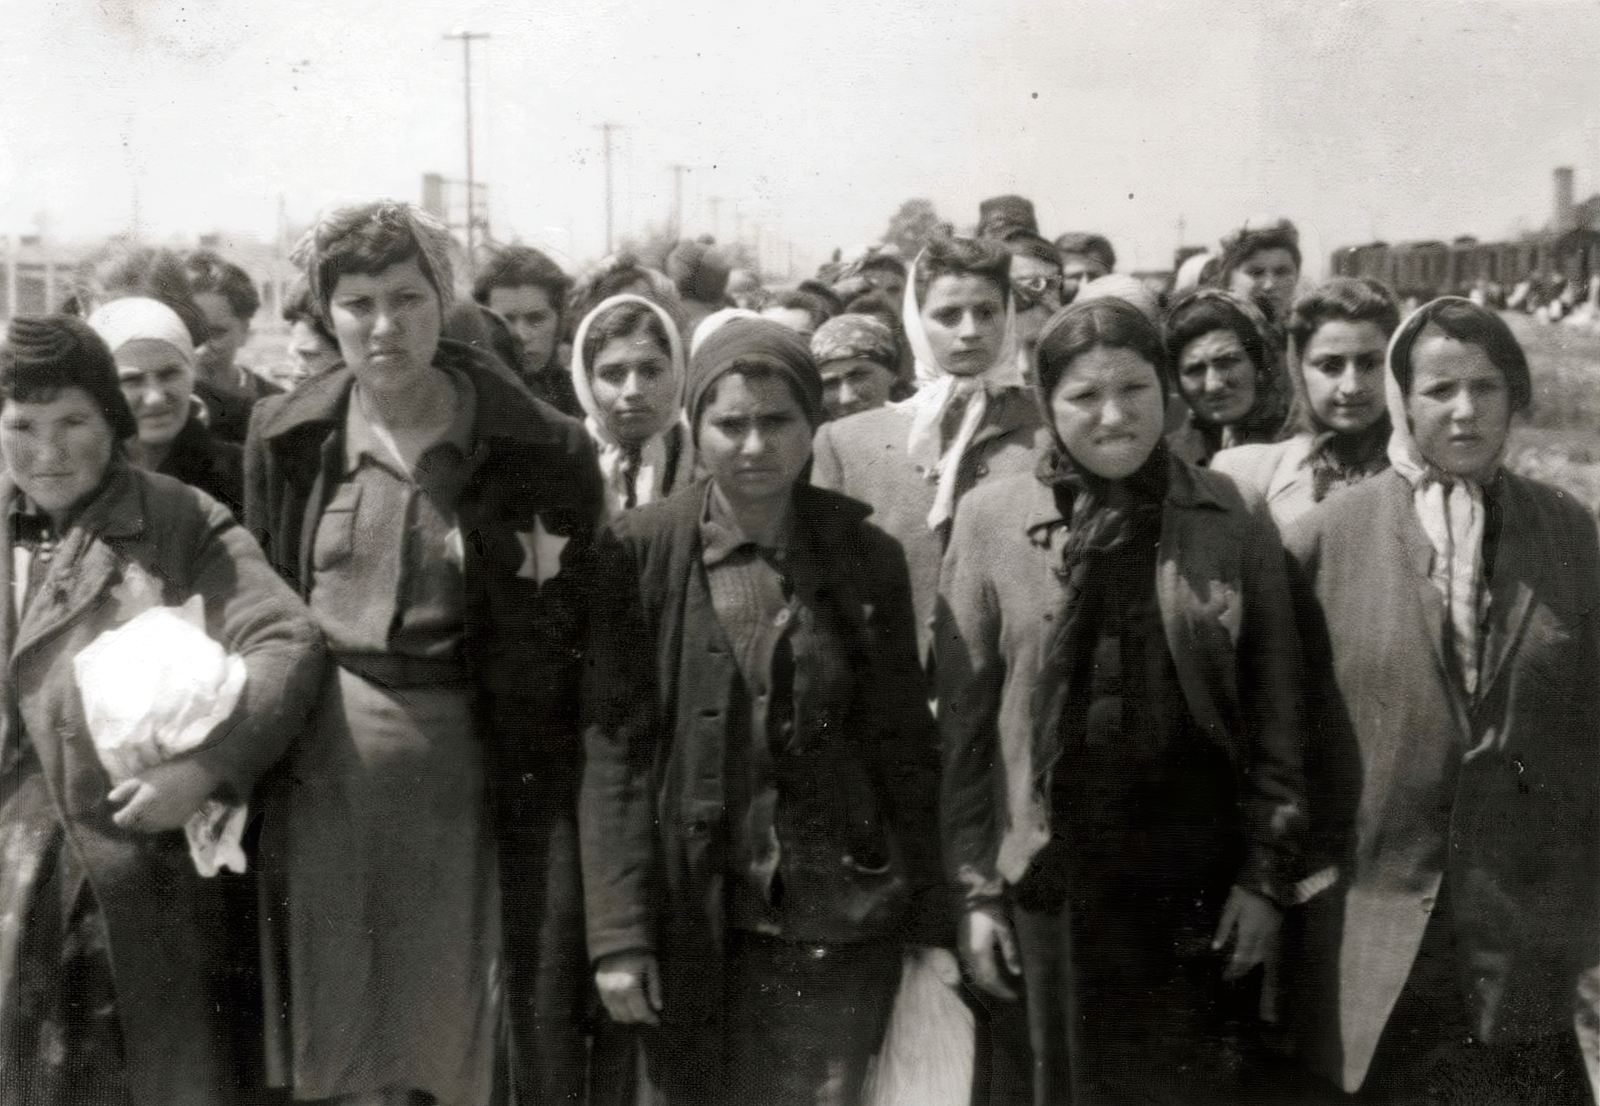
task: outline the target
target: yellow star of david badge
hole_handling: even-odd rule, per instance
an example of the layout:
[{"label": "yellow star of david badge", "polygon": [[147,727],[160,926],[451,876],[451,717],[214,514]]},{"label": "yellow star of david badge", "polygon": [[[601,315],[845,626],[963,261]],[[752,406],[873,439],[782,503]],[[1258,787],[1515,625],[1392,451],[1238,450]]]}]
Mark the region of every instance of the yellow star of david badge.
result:
[{"label": "yellow star of david badge", "polygon": [[524,551],[524,559],[517,573],[518,578],[534,580],[540,587],[560,573],[562,553],[570,539],[550,532],[545,526],[542,516],[536,515],[533,528],[527,531],[517,532],[516,536]]}]

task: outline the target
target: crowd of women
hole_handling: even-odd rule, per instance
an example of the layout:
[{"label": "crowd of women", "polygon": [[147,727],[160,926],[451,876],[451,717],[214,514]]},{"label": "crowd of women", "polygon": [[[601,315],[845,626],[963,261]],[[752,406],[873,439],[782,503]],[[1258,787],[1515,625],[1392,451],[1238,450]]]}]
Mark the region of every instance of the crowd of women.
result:
[{"label": "crowd of women", "polygon": [[[500,251],[458,303],[449,232],[410,205],[380,201],[327,214],[297,248],[304,283],[285,310],[298,371],[284,392],[236,365],[259,301],[247,275],[217,256],[142,251],[102,268],[70,313],[11,319],[0,357],[4,714],[0,716],[0,1099],[23,1106],[632,1104],[1579,1103],[1600,1089],[1600,553],[1593,516],[1503,464],[1511,422],[1533,396],[1528,360],[1499,316],[1460,298],[1402,308],[1371,280],[1305,281],[1292,225],[1247,226],[1168,295],[1120,274],[1102,236],[1041,237],[1025,200],[986,202],[976,236],[935,235],[914,259],[874,250],[773,296],[692,241],[654,267],[616,258],[576,284],[537,250]],[[222,703],[189,745],[157,724],[136,765],[109,756],[88,662],[178,608],[243,671],[242,691],[189,691],[185,718]],[[213,801],[246,807],[239,869],[211,875],[195,824]],[[174,679],[151,648],[150,680]]]}]

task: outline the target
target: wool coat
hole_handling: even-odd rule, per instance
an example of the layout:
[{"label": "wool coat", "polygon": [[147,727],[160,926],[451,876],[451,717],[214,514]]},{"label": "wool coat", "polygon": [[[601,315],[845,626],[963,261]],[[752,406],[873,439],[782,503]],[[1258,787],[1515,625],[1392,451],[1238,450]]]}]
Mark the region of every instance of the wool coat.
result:
[{"label": "wool coat", "polygon": [[[1053,491],[1032,475],[1016,474],[973,491],[958,512],[942,571],[937,642],[939,721],[944,751],[942,815],[947,869],[972,906],[994,901],[1022,878],[1035,854],[1051,839],[1051,766],[1035,762],[1034,698],[1054,620],[1061,615],[1061,547],[1067,535]],[[1258,501],[1248,506],[1232,481],[1173,459],[1162,516],[1155,591],[1177,677],[1195,726],[1227,752],[1235,773],[1248,854],[1236,884],[1283,903],[1290,900],[1305,822],[1301,661],[1279,539]]]},{"label": "wool coat", "polygon": [[[597,959],[626,951],[652,951],[660,961],[665,989],[661,1031],[652,1037],[653,1064],[666,1067],[665,1083],[697,1102],[692,1063],[722,1056],[722,997],[729,837],[724,766],[735,697],[745,694],[728,638],[720,627],[703,564],[700,527],[710,484],[703,479],[670,497],[622,516],[603,531],[601,552],[607,586],[599,604],[586,690],[586,759],[580,813],[590,957]],[[818,813],[803,841],[791,843],[790,893],[815,895],[806,913],[832,930],[834,941],[893,940],[948,946],[954,937],[953,914],[939,869],[937,826],[938,753],[914,640],[904,559],[895,540],[866,522],[867,508],[836,494],[800,484],[795,490],[793,541],[806,542],[819,585],[814,597],[801,596],[800,619],[812,618],[813,604],[827,603],[844,616],[864,665],[849,701],[832,701],[795,682],[796,726],[792,756],[808,781],[779,801]],[[857,861],[868,856],[890,858],[882,870]]]},{"label": "wool coat", "polygon": [[[214,772],[234,799],[250,799],[258,778],[283,752],[306,718],[322,676],[322,640],[304,607],[272,570],[247,532],[216,501],[177,481],[113,459],[110,475],[60,540],[43,582],[21,625],[0,618],[0,652],[6,657],[5,712],[0,717],[0,749],[15,749],[16,726],[36,751],[54,805],[107,923],[131,1101],[152,1106],[211,1106],[232,1093],[217,999],[223,961],[252,952],[232,947],[219,928],[217,884],[197,877],[182,830],[149,835],[117,827],[106,797],[113,786],[92,744],[74,672],[73,658],[90,643],[149,604],[180,605],[196,593],[205,597],[207,633],[245,661],[247,677],[240,705],[193,757]],[[12,558],[0,556],[0,594],[10,603]],[[0,475],[0,510],[8,510],[18,492],[8,475]],[[3,764],[0,780],[16,766]]]},{"label": "wool coat", "polygon": [[1246,444],[1218,451],[1211,459],[1209,465],[1212,470],[1226,475],[1263,497],[1276,523],[1282,528],[1315,507],[1313,474],[1308,461],[1317,438],[1311,434],[1300,434],[1280,442]]},{"label": "wool coat", "polygon": [[[435,361],[468,375],[477,395],[471,475],[455,504],[464,544],[465,660],[474,680],[474,719],[485,753],[500,859],[513,1011],[533,1011],[531,991],[548,940],[539,936],[548,911],[560,906],[545,899],[552,842],[567,839],[559,823],[573,821],[581,756],[578,723],[583,637],[594,578],[590,569],[602,494],[593,446],[581,425],[528,395],[497,362],[470,347],[444,340]],[[344,426],[354,378],[342,365],[256,407],[245,457],[245,518],[273,563],[303,596],[312,588],[312,540],[344,468]],[[338,1032],[337,1026],[300,1026],[295,1032]],[[270,809],[263,849],[273,841]],[[269,991],[281,982],[281,973],[268,973]],[[270,1005],[281,1008],[285,997],[273,992]],[[266,933],[269,954],[281,938]]]},{"label": "wool coat", "polygon": [[[872,507],[875,524],[901,544],[908,564],[917,629],[919,653],[925,665],[932,659],[935,600],[946,535],[928,528],[927,517],[936,495],[936,484],[914,463],[907,450],[914,414],[908,407],[889,405],[824,424],[816,434],[812,484],[842,493]],[[973,488],[1007,474],[1033,471],[1037,450],[1048,441],[1032,391],[1015,388],[996,392],[957,472],[956,503]]]},{"label": "wool coat", "polygon": [[1315,866],[1337,865],[1338,882],[1306,905],[1303,985],[1309,1058],[1314,1068],[1353,1092],[1365,1078],[1382,1032],[1410,973],[1434,904],[1447,881],[1461,969],[1461,994],[1475,1037],[1490,1044],[1572,1031],[1575,1016],[1593,1074],[1600,1034],[1600,553],[1593,518],[1560,492],[1505,472],[1488,491],[1498,512],[1478,694],[1468,699],[1444,643],[1445,608],[1429,574],[1434,551],[1418,519],[1409,482],[1388,470],[1332,498],[1287,530],[1296,586],[1296,607],[1314,676],[1310,769]]}]

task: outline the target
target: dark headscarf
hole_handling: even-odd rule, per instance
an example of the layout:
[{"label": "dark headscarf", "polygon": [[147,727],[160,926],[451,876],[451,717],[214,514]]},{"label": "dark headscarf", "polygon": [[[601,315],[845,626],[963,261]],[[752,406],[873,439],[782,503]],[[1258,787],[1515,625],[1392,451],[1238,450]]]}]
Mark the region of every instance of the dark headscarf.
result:
[{"label": "dark headscarf", "polygon": [[83,320],[69,314],[16,317],[11,320],[4,344],[0,346],[0,396],[26,401],[32,395],[54,392],[67,387],[80,387],[89,395],[107,422],[115,440],[122,441],[137,435],[137,424],[119,384],[115,361],[104,340]]},{"label": "dark headscarf", "polygon": [[[1062,582],[1061,608],[1052,622],[1039,678],[1034,689],[1034,763],[1046,771],[1059,753],[1065,713],[1075,693],[1074,680],[1095,645],[1108,573],[1099,567],[1109,558],[1159,541],[1162,513],[1173,461],[1162,436],[1140,468],[1126,479],[1111,481],[1092,473],[1071,455],[1055,426],[1050,398],[1073,359],[1096,347],[1127,348],[1153,364],[1164,397],[1168,391],[1168,359],[1162,337],[1153,322],[1131,303],[1108,297],[1066,306],[1048,322],[1036,348],[1036,391],[1054,446],[1041,456],[1035,474],[1053,493],[1060,518],[1068,530],[1055,573]],[[1049,532],[1029,535],[1036,543],[1049,545]]]},{"label": "dark headscarf", "polygon": [[731,371],[747,367],[762,366],[782,376],[790,383],[813,430],[824,421],[821,378],[804,339],[792,330],[769,319],[738,317],[730,320],[707,336],[692,356],[688,371],[685,410],[697,442],[700,416],[716,382]]}]

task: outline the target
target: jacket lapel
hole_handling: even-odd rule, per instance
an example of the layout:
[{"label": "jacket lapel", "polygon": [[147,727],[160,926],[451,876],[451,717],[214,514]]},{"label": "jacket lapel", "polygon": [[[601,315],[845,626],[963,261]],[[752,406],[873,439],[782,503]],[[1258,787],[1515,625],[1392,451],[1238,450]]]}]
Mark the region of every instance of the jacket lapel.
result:
[{"label": "jacket lapel", "polygon": [[1446,689],[1459,730],[1464,736],[1469,729],[1466,703],[1461,678],[1455,670],[1455,663],[1444,648],[1445,611],[1443,599],[1432,580],[1431,572],[1435,551],[1416,515],[1410,484],[1398,478],[1395,486],[1400,490],[1396,518],[1396,537],[1402,550],[1408,584],[1417,600],[1416,608],[1422,634],[1433,650],[1437,673]]},{"label": "jacket lapel", "polygon": [[1502,516],[1498,532],[1494,571],[1489,582],[1489,617],[1485,635],[1480,690],[1485,696],[1522,640],[1531,611],[1536,582],[1534,574],[1542,559],[1531,546],[1530,536],[1541,531],[1527,515],[1526,502],[1509,481],[1505,481],[1505,493],[1501,496]]}]

